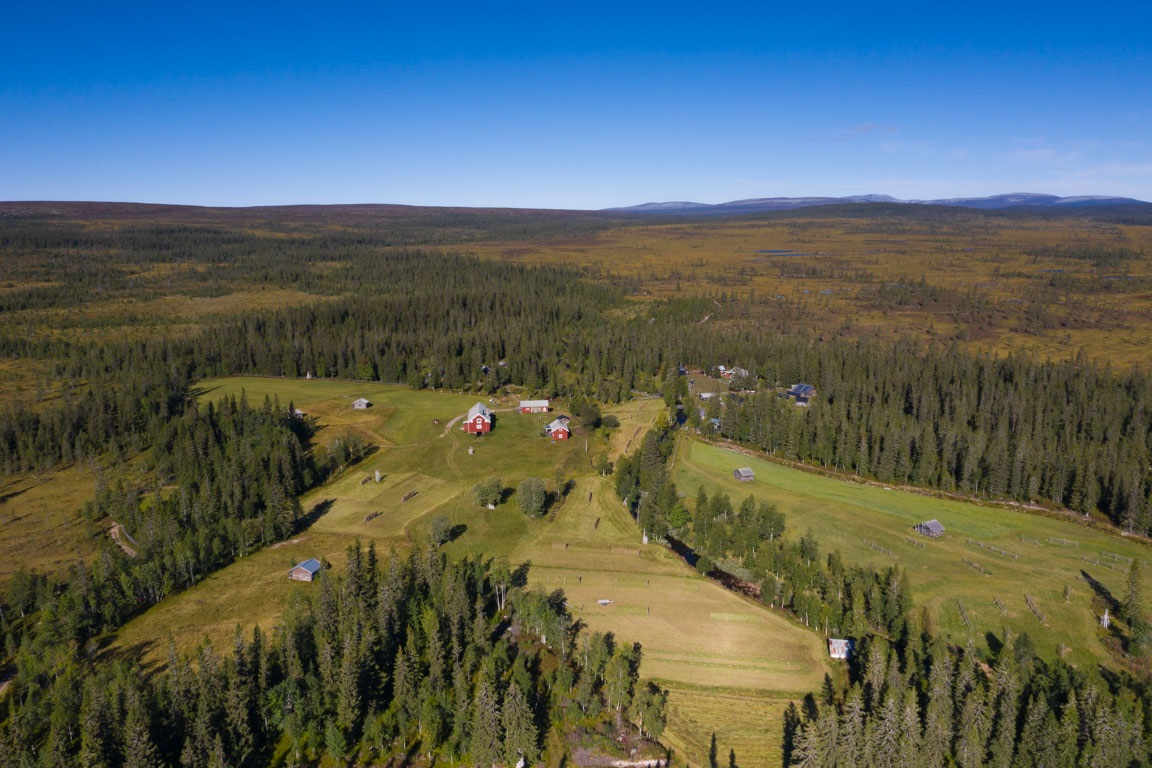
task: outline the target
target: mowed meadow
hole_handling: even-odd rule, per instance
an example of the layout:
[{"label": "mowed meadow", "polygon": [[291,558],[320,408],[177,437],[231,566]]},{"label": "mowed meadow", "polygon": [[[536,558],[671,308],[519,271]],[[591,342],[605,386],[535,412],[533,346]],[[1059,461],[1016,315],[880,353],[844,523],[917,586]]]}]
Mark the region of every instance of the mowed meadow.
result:
[{"label": "mowed meadow", "polygon": [[[1043,658],[1061,657],[1080,666],[1105,663],[1120,644],[1099,626],[1099,617],[1107,607],[1115,615],[1117,601],[1124,600],[1128,567],[1133,557],[1145,563],[1152,557],[1148,542],[1106,532],[1068,520],[1003,507],[987,506],[878,485],[852,482],[777,464],[722,446],[695,439],[681,439],[675,459],[674,479],[690,499],[701,484],[711,493],[726,492],[737,503],[749,495],[774,504],[787,515],[788,536],[798,537],[811,529],[825,552],[838,549],[847,562],[884,568],[895,565],[908,571],[915,605],[926,609],[934,631],[963,647],[971,638],[979,648],[992,636],[1003,642],[1005,632],[1030,634]],[[941,538],[929,538],[916,533],[912,526],[936,518],[947,531]],[[732,474],[737,467],[751,467],[756,474],[753,483],[739,482]]]},{"label": "mowed meadow", "polygon": [[975,351],[1028,351],[1047,358],[1066,359],[1085,350],[1089,358],[1123,368],[1152,365],[1152,228],[1090,219],[1008,215],[960,209],[871,207],[867,216],[814,209],[726,220],[702,219],[608,229],[579,239],[473,244],[458,249],[484,257],[528,263],[561,264],[582,268],[590,277],[626,286],[638,297],[653,299],[705,295],[748,302],[741,311],[774,329],[835,333],[864,338],[916,338],[924,342],[957,342]]},{"label": "mowed meadow", "polygon": [[[242,395],[255,404],[267,396],[300,409],[318,422],[317,443],[324,445],[352,431],[377,448],[368,458],[306,495],[301,502],[314,521],[294,538],[243,558],[133,620],[118,633],[109,651],[142,656],[153,667],[165,664],[171,639],[178,651],[190,651],[205,640],[217,648],[230,648],[237,627],[273,630],[285,606],[316,588],[287,579],[288,568],[311,556],[329,561],[337,574],[344,566],[346,549],[353,541],[374,542],[382,558],[424,541],[432,521],[442,515],[451,522],[454,538],[444,546],[453,557],[507,557],[512,564],[529,563],[528,586],[565,593],[570,609],[590,632],[611,632],[622,641],[643,644],[642,675],[670,689],[669,726],[665,741],[694,764],[704,763],[713,731],[724,750],[734,749],[742,765],[763,765],[779,762],[783,709],[820,685],[826,673],[841,674],[828,663],[824,638],[701,576],[663,546],[642,543],[640,531],[612,490],[611,477],[599,477],[592,466],[598,452],[615,456],[634,449],[664,406],[661,400],[637,400],[610,409],[622,424],[609,434],[577,427],[571,441],[552,441],[541,433],[545,423],[564,411],[560,402],[552,414],[515,413],[516,399],[495,400],[496,428],[480,439],[463,433],[455,419],[476,402],[477,396],[350,382],[239,377],[203,382],[200,402]],[[493,474],[511,489],[527,476],[542,477],[552,489],[569,482],[570,490],[539,520],[520,512],[514,493],[493,511],[477,505],[470,487]],[[368,410],[353,410],[350,403],[361,396],[374,403]]]}]

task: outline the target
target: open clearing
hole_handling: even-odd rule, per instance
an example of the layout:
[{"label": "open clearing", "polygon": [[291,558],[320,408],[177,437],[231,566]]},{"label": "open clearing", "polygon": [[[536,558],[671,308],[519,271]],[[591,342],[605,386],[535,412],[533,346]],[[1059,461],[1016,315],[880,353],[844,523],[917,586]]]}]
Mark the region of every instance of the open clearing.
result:
[{"label": "open clearing", "polygon": [[0,544],[8,554],[0,560],[0,585],[21,568],[44,573],[55,572],[80,558],[85,559],[96,550],[97,538],[104,532],[84,519],[82,511],[84,504],[92,498],[97,480],[95,472],[75,466],[48,472],[8,476],[0,486]]},{"label": "open clearing", "polygon": [[[635,447],[643,431],[664,408],[660,400],[635,401],[610,410],[622,423],[609,440],[578,428],[571,442],[552,442],[539,431],[556,413],[528,415],[497,410],[496,429],[479,439],[445,426],[477,400],[476,396],[412,391],[406,388],[341,382],[238,378],[203,383],[203,397],[215,398],[244,391],[252,403],[274,395],[318,419],[325,440],[348,428],[373,437],[380,450],[303,499],[305,509],[324,508],[312,526],[290,541],[256,553],[211,576],[192,590],[173,596],[125,626],[111,646],[159,665],[167,658],[168,636],[185,652],[206,638],[217,648],[229,648],[237,625],[272,630],[288,601],[314,587],[286,579],[287,568],[308,557],[327,558],[339,570],[352,540],[374,541],[382,558],[389,548],[406,549],[423,534],[432,519],[442,514],[464,532],[446,547],[453,556],[507,556],[512,563],[530,561],[529,583],[547,590],[564,589],[574,614],[592,631],[612,632],[622,640],[644,645],[642,673],[671,689],[669,744],[696,765],[705,761],[712,728],[725,749],[735,749],[742,765],[765,765],[779,760],[780,714],[788,702],[818,688],[828,668],[823,638],[701,577],[663,546],[642,544],[640,532],[612,491],[611,478],[599,478],[591,468],[591,457],[608,449],[614,457]],[[539,476],[555,488],[562,479],[575,481],[564,502],[540,520],[531,520],[520,512],[514,496],[491,511],[476,506],[469,488],[489,475],[498,475],[512,488],[525,476]],[[364,395],[376,405],[366,411],[351,412],[350,401]],[[714,716],[724,721],[700,731]],[[493,404],[499,410],[515,402]]]},{"label": "open clearing", "polygon": [[[978,645],[988,631],[1002,638],[1006,628],[1015,633],[1028,632],[1042,655],[1052,657],[1062,645],[1070,663],[1089,664],[1106,660],[1105,637],[1096,624],[1105,603],[1097,596],[1104,592],[1123,599],[1129,558],[1149,559],[1147,544],[1055,518],[838,480],[776,464],[694,439],[681,439],[677,449],[673,479],[691,500],[702,483],[710,494],[722,490],[737,504],[749,494],[774,503],[787,515],[788,536],[798,537],[811,528],[824,550],[838,549],[848,562],[883,568],[894,564],[907,569],[916,605],[927,606],[934,628],[959,645],[974,636]],[[914,533],[912,525],[936,518],[947,528],[944,536],[935,540]],[[741,483],[732,477],[733,468],[751,466],[757,475],[753,483]],[[1026,602],[1030,595],[1046,620],[1042,623]],[[963,622],[961,604],[971,626]]]}]

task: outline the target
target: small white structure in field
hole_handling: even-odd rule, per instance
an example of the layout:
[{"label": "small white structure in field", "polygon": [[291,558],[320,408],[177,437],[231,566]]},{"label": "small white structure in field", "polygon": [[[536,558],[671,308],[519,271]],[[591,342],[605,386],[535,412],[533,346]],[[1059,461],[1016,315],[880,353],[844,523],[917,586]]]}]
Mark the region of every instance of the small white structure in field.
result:
[{"label": "small white structure in field", "polygon": [[365,398],[359,398],[352,403],[352,408],[359,410],[364,410],[368,408],[373,404]]}]

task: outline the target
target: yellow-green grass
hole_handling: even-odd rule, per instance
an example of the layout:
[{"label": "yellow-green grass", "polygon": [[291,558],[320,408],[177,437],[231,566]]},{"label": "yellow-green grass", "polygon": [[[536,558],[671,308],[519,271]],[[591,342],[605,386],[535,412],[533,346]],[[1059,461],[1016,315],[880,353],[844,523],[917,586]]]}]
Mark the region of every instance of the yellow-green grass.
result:
[{"label": "yellow-green grass", "polygon": [[612,433],[609,451],[609,458],[614,461],[618,460],[621,456],[632,452],[639,446],[644,434],[652,425],[657,415],[666,409],[662,399],[653,397],[631,401],[614,407],[608,411],[620,421],[620,427]]},{"label": "yellow-green grass", "polygon": [[[512,562],[531,562],[530,582],[549,590],[562,589],[574,614],[586,623],[591,631],[610,631],[629,642],[638,641],[644,646],[643,675],[694,684],[752,688],[797,694],[816,688],[825,673],[823,641],[813,634],[702,577],[663,546],[642,543],[640,532],[605,480],[591,477],[579,481],[564,506],[546,519],[534,521],[507,551]],[[467,534],[455,546],[468,548]]]},{"label": "yellow-green grass", "polygon": [[82,514],[83,505],[93,497],[97,480],[95,472],[76,466],[48,472],[7,476],[0,485],[0,546],[6,554],[0,561],[0,585],[21,568],[42,573],[54,572],[79,559],[87,558],[96,548],[96,537],[104,535],[104,529],[88,522]]},{"label": "yellow-green grass", "polygon": [[[164,664],[170,635],[179,651],[187,652],[206,638],[217,648],[230,648],[236,626],[272,629],[293,595],[317,588],[287,579],[290,566],[308,557],[326,558],[341,571],[347,546],[357,539],[376,542],[381,558],[389,548],[406,549],[441,514],[463,532],[445,547],[452,556],[507,556],[512,563],[530,562],[529,584],[549,590],[563,589],[573,612],[591,631],[612,632],[623,642],[640,642],[644,648],[642,674],[668,686],[673,693],[668,743],[697,763],[703,761],[712,729],[748,765],[779,755],[780,713],[787,703],[818,687],[829,667],[823,638],[754,602],[718,587],[661,546],[642,543],[640,530],[612,491],[611,478],[597,477],[588,458],[610,448],[600,436],[580,433],[567,444],[540,437],[540,429],[551,416],[498,413],[496,430],[482,438],[468,436],[447,423],[477,398],[353,383],[248,378],[204,382],[203,398],[245,392],[252,403],[274,394],[316,417],[323,432],[332,430],[329,420],[358,419],[357,430],[381,438],[381,450],[305,497],[305,510],[322,503],[326,511],[304,532],[288,542],[251,555],[156,606],[127,625],[112,642],[112,651],[141,655],[149,664]],[[508,487],[533,474],[553,485],[560,479],[575,481],[567,496],[542,519],[530,519],[519,510],[514,496],[493,510],[478,507],[469,490],[475,482],[495,473]],[[637,440],[663,409],[658,401],[640,401],[612,409],[624,425],[611,438],[614,453]],[[348,417],[350,401],[363,395],[378,405]]]},{"label": "yellow-green grass", "polygon": [[667,727],[662,740],[684,762],[694,765],[707,765],[712,733],[716,736],[718,765],[728,765],[730,753],[734,752],[737,766],[778,766],[782,760],[783,714],[788,705],[788,699],[758,691],[688,685],[684,683],[660,680],[669,691]]},{"label": "yellow-green grass", "polygon": [[114,652],[139,658],[149,667],[164,665],[168,660],[170,638],[178,653],[185,654],[204,642],[224,653],[230,653],[237,626],[249,637],[253,627],[259,626],[264,632],[272,632],[295,594],[306,594],[316,588],[315,584],[297,582],[288,579],[288,571],[293,565],[309,558],[325,558],[332,562],[342,564],[349,539],[341,535],[323,534],[310,530],[297,537],[240,559],[228,567],[208,576],[192,588],[171,596],[127,624],[118,632],[110,646]]},{"label": "yellow-green grass", "polygon": [[[1084,573],[1118,599],[1124,598],[1128,558],[1149,559],[1147,543],[1051,517],[840,480],[780,465],[695,439],[682,439],[677,448],[674,478],[691,499],[702,483],[709,492],[725,491],[737,504],[749,494],[776,504],[787,516],[788,536],[797,537],[811,528],[825,551],[839,549],[847,562],[882,568],[895,564],[907,570],[916,604],[926,606],[935,630],[961,645],[972,636],[979,646],[989,631],[1002,638],[1005,629],[1031,635],[1042,653],[1050,658],[1063,646],[1070,661],[1084,665],[1108,659],[1097,617],[1103,605]],[[945,536],[934,540],[914,533],[914,524],[936,518],[947,528]],[[757,477],[747,484],[733,479],[733,468],[751,466]],[[1046,619],[1043,625],[1026,602],[1030,594]],[[972,626],[963,623],[961,604]],[[1065,601],[1065,587],[1072,589]]]},{"label": "yellow-green grass", "polygon": [[[556,443],[540,434],[550,415],[498,412],[494,432],[482,437],[467,436],[452,419],[463,415],[480,396],[414,391],[405,387],[344,381],[237,377],[202,382],[198,389],[202,402],[245,394],[251,404],[262,403],[265,396],[279,399],[284,408],[290,402],[317,420],[321,443],[353,429],[379,448],[374,454],[305,495],[301,502],[307,512],[319,506],[325,510],[304,533],[278,548],[257,552],[216,574],[193,589],[162,602],[129,624],[121,633],[117,646],[147,647],[153,661],[161,661],[166,647],[148,640],[173,634],[180,650],[188,650],[206,636],[214,643],[229,641],[235,625],[272,627],[285,604],[283,598],[288,567],[303,559],[325,557],[338,569],[343,567],[346,548],[356,540],[375,542],[383,557],[389,548],[407,549],[439,514],[467,526],[472,539],[495,530],[491,539],[502,541],[508,527],[526,526],[527,518],[518,510],[514,498],[491,513],[476,506],[470,487],[494,473],[512,488],[526,476],[538,476],[553,484],[558,470],[577,462],[584,469],[583,439]],[[362,412],[351,408],[353,399],[366,396],[374,405]],[[511,408],[515,403],[496,403],[497,408]]]},{"label": "yellow-green grass", "polygon": [[[271,311],[285,307],[317,302],[321,297],[298,291],[230,284],[222,296],[160,295],[148,298],[124,297],[90,301],[80,306],[45,309],[32,309],[10,312],[0,322],[34,339],[57,338],[85,340],[139,338],[160,334],[172,336],[194,332],[207,324],[246,313]],[[191,289],[203,284],[207,278],[198,282],[187,281],[184,286]]]},{"label": "yellow-green grass", "polygon": [[0,360],[0,408],[8,406],[38,409],[57,401],[59,396],[60,382],[51,376],[51,365],[48,361],[24,359]]}]

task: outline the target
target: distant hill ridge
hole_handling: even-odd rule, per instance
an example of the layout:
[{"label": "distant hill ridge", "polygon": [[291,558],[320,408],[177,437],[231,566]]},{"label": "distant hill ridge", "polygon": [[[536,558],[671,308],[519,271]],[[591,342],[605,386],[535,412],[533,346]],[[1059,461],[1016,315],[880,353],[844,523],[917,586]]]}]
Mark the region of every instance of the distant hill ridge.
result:
[{"label": "distant hill ridge", "polygon": [[655,202],[632,206],[603,209],[607,212],[626,213],[701,213],[718,214],[789,210],[816,206],[865,203],[897,203],[962,207],[990,210],[1019,207],[1058,207],[1062,208],[1148,204],[1144,201],[1131,198],[1111,196],[1076,196],[1062,197],[1053,195],[1032,193],[1012,193],[985,197],[924,200],[902,200],[886,195],[874,194],[838,197],[778,197],[745,199],[716,204],[689,202]]}]

